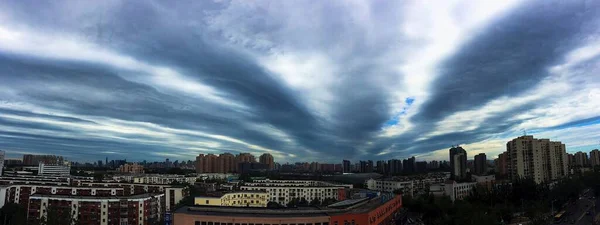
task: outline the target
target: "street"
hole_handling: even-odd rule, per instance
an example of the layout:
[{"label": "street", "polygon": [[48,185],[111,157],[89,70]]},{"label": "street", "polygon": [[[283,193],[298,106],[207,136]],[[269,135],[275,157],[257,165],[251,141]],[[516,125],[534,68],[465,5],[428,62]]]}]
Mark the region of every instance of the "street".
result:
[{"label": "street", "polygon": [[[591,225],[595,216],[595,212],[600,212],[600,203],[598,199],[594,197],[593,191],[588,189],[586,194],[585,191],[577,201],[568,205],[567,207],[561,210],[565,210],[565,214],[561,221],[553,221],[554,224],[560,224],[569,225],[573,224],[580,225]],[[589,214],[585,213],[589,211]]]}]

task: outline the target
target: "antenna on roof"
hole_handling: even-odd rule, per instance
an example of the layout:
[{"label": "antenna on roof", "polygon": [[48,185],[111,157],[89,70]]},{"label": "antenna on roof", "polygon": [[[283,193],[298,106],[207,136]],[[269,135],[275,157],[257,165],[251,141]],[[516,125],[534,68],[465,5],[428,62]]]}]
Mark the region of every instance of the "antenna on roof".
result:
[{"label": "antenna on roof", "polygon": [[523,132],[524,136],[528,135],[527,134],[525,129]]}]

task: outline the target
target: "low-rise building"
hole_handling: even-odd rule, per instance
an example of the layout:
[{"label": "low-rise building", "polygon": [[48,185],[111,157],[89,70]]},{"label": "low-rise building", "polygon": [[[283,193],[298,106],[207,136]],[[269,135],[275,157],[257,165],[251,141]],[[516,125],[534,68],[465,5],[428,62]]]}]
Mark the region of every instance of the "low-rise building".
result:
[{"label": "low-rise building", "polygon": [[66,176],[70,175],[70,165],[63,165],[51,164],[39,163],[38,168],[38,175],[59,175]]},{"label": "low-rise building", "polygon": [[445,190],[445,195],[449,196],[450,197],[452,201],[459,200],[461,200],[470,195],[477,184],[476,182],[471,182],[459,183],[455,182],[457,181],[451,180],[446,181],[444,188]]},{"label": "low-rise building", "polygon": [[73,181],[69,178],[50,178],[44,179],[39,177],[30,179],[4,179],[8,177],[1,177],[0,183],[0,207],[7,203],[14,203],[22,205],[27,209],[29,197],[36,194],[51,195],[90,196],[126,196],[143,194],[147,193],[160,194],[164,194],[165,198],[165,211],[170,212],[177,203],[190,194],[187,187],[174,185],[148,184],[137,184],[109,182],[95,182],[84,180]]},{"label": "low-rise building", "polygon": [[49,217],[48,213],[55,213],[57,216],[70,218],[71,224],[86,225],[102,225],[117,224],[146,225],[155,224],[159,222],[165,211],[165,201],[164,194],[148,194],[125,196],[81,196],[59,195],[51,195],[35,194],[29,197],[28,217],[28,224],[38,224]]},{"label": "low-rise building", "polygon": [[216,207],[206,206],[184,207],[177,210],[174,214],[174,225],[180,225],[197,224],[201,225],[218,224],[232,225],[255,224],[270,224],[275,225],[286,224],[323,225],[342,225],[346,224],[365,225],[394,224],[397,220],[398,213],[402,206],[401,195],[394,196],[380,196],[373,198],[354,199],[343,201],[324,207],[309,207],[276,209],[248,207],[239,208],[233,207]]},{"label": "low-rise building", "polygon": [[266,207],[269,199],[268,193],[264,192],[256,191],[242,191],[240,192],[225,193],[215,196],[203,196],[195,197],[194,201],[194,205],[205,206],[222,206],[245,207]]},{"label": "low-rise building", "polygon": [[400,192],[401,190],[404,195],[413,195],[413,182],[412,180],[406,181],[390,180],[380,179],[370,179],[365,182],[367,189],[386,192],[393,192],[399,190]]},{"label": "low-rise building", "polygon": [[473,181],[489,190],[491,190],[494,186],[496,179],[495,180],[495,175],[491,175],[483,176],[472,175],[472,181]]},{"label": "low-rise building", "polygon": [[270,180],[267,179],[263,180],[256,180],[252,182],[248,182],[239,188],[244,191],[260,191],[268,193],[269,201],[285,205],[294,199],[301,199],[303,198],[310,202],[315,199],[321,201],[328,199],[342,200],[346,199],[346,189],[354,187],[350,184],[339,184],[331,182],[307,180]]}]

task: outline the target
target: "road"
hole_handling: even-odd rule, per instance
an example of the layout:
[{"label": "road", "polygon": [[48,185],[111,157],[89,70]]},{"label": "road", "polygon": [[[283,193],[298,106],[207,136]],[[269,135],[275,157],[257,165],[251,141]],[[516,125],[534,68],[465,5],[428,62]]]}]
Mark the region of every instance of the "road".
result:
[{"label": "road", "polygon": [[[566,211],[565,215],[562,220],[558,223],[554,222],[554,224],[569,225],[575,224],[576,225],[591,225],[594,217],[594,212],[600,212],[600,199],[595,198],[591,197],[594,196],[592,190],[589,190],[586,194],[582,195],[577,201],[573,203],[568,205],[564,210]],[[589,211],[589,214],[585,213]],[[596,208],[594,211],[594,207]]]}]

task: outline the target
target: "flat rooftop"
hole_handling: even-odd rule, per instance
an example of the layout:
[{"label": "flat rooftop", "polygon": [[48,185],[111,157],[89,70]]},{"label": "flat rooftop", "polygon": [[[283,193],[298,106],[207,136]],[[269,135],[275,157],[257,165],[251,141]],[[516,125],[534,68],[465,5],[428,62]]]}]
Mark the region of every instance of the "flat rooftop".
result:
[{"label": "flat rooftop", "polygon": [[153,197],[161,195],[165,195],[163,194],[157,194],[146,193],[142,194],[125,196],[85,196],[63,195],[58,195],[36,194],[29,196],[31,197],[49,198],[68,199],[78,199],[85,200],[83,199],[98,200],[105,200],[103,199],[112,200],[118,200],[135,199]]},{"label": "flat rooftop", "polygon": [[274,209],[256,208],[246,207],[242,208],[238,207],[209,206],[194,206],[192,207],[183,207],[175,211],[175,213],[179,213],[196,215],[217,216],[242,217],[307,217],[324,216],[328,216],[327,212],[315,207],[306,207],[292,208]]},{"label": "flat rooftop", "polygon": [[242,207],[210,206],[189,206],[183,207],[175,211],[175,213],[214,216],[249,217],[303,217],[326,216],[344,213],[363,213],[371,211],[384,204],[381,200],[381,196],[370,199],[365,198],[345,200],[333,204],[328,207],[309,207],[287,208],[264,208]]}]

